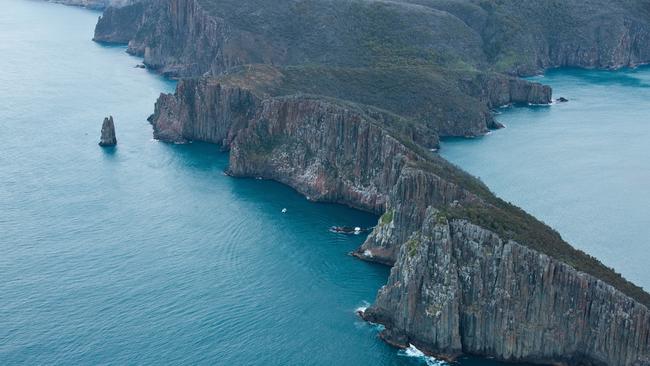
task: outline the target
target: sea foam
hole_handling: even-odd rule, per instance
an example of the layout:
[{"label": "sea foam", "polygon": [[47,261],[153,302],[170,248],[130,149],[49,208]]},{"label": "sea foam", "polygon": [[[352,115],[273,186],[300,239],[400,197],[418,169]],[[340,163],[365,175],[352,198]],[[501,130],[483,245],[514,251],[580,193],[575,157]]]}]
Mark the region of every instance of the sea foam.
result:
[{"label": "sea foam", "polygon": [[439,366],[448,365],[448,363],[431,356],[428,356],[420,350],[409,343],[409,347],[398,352],[398,355],[405,357],[411,357],[421,359],[428,366]]}]

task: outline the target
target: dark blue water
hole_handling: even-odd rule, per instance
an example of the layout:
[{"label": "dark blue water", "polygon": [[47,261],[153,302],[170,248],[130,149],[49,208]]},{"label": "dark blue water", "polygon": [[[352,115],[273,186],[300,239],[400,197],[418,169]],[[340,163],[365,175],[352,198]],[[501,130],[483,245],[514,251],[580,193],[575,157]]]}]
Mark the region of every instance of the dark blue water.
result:
[{"label": "dark blue water", "polygon": [[598,258],[637,284],[650,290],[650,68],[612,72],[583,70],[557,70],[533,79],[553,86],[555,97],[564,96],[571,101],[546,107],[515,108],[503,109],[497,119],[508,127],[484,137],[470,140],[454,139],[443,143],[441,152],[444,156],[480,178],[501,197],[522,207],[558,230],[567,241]]}]

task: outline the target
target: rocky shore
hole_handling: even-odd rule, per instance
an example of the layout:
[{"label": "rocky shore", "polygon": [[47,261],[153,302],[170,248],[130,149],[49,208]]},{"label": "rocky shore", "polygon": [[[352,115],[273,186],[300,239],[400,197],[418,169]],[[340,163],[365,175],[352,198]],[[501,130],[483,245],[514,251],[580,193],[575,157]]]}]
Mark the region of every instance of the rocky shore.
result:
[{"label": "rocky shore", "polygon": [[[390,277],[363,318],[386,325],[381,337],[399,347],[414,345],[428,353],[453,358],[464,352],[509,361],[574,365],[650,365],[650,295],[592,257],[569,246],[559,234],[520,209],[495,197],[482,183],[433,153],[441,136],[477,136],[499,126],[489,110],[505,104],[550,104],[551,88],[511,77],[558,66],[614,68],[650,62],[648,9],[639,2],[576,1],[569,3],[530,2],[416,1],[381,2],[349,1],[279,1],[271,6],[255,1],[213,0],[165,0],[107,9],[96,27],[95,41],[128,43],[128,52],[142,56],[147,67],[180,79],[175,95],[161,95],[150,118],[156,138],[169,142],[208,141],[230,151],[230,175],[273,179],[291,186],[313,201],[335,202],[383,215],[355,256],[393,266]],[[345,24],[358,24],[355,30],[346,29]]]}]

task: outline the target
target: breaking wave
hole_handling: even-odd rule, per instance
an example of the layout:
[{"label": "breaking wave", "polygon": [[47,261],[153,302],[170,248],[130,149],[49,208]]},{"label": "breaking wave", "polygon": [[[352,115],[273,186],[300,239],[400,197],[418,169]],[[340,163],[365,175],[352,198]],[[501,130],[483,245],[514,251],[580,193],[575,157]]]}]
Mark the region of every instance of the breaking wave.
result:
[{"label": "breaking wave", "polygon": [[428,366],[438,366],[449,365],[447,362],[437,359],[431,356],[428,356],[414,346],[410,344],[408,348],[398,351],[398,355],[405,357],[409,357],[418,358],[422,360]]}]

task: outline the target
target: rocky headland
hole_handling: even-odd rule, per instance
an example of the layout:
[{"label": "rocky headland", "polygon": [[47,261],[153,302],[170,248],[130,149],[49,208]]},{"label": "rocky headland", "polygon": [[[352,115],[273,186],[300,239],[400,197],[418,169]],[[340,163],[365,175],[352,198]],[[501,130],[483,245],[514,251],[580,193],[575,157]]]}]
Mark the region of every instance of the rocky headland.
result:
[{"label": "rocky headland", "polygon": [[406,1],[283,0],[271,3],[254,0],[160,0],[107,9],[97,24],[95,41],[128,43],[128,52],[142,56],[147,67],[180,79],[175,94],[161,95],[150,118],[156,138],[171,142],[208,141],[230,151],[230,175],[274,179],[294,188],[312,200],[340,203],[381,215],[376,228],[354,255],[393,266],[389,280],[363,317],[386,326],[382,338],[399,347],[414,345],[428,353],[453,358],[465,352],[510,361],[574,365],[650,365],[650,295],[592,257],[571,247],[555,231],[520,209],[495,197],[483,183],[434,154],[440,136],[477,136],[499,126],[490,109],[507,104],[550,104],[551,88],[514,77],[561,66],[616,68],[650,62],[650,9],[644,1],[471,1],[420,0]]}]

